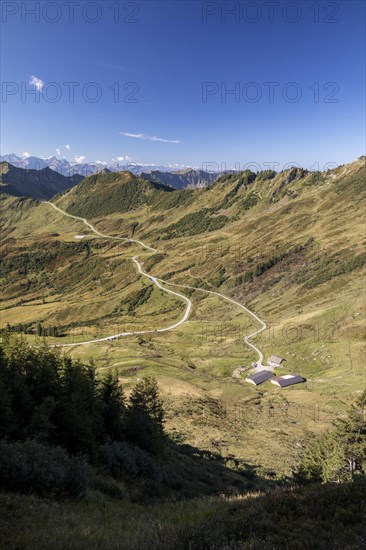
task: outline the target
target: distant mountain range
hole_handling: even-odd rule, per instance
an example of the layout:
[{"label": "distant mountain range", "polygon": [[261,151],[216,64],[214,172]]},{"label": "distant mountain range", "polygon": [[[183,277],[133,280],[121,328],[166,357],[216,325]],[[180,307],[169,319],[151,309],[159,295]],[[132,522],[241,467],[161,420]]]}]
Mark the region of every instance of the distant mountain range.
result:
[{"label": "distant mountain range", "polygon": [[220,172],[216,173],[191,168],[187,168],[183,170],[173,170],[167,166],[145,165],[139,165],[135,163],[129,163],[115,162],[108,164],[99,162],[83,163],[72,163],[65,159],[60,159],[54,156],[46,159],[40,157],[30,156],[19,157],[16,153],[0,156],[0,161],[7,162],[16,167],[29,170],[41,170],[48,168],[59,173],[67,177],[72,177],[77,174],[85,177],[107,170],[114,172],[129,171],[145,179],[173,187],[176,189],[204,187],[209,185],[224,173],[233,173],[233,171]]},{"label": "distant mountain range", "polygon": [[[82,163],[70,162],[65,159],[60,159],[54,156],[45,159],[40,157],[28,156],[20,157],[14,154],[0,156],[0,161],[4,161],[9,163],[16,167],[25,169],[40,170],[47,168],[49,168],[67,177],[77,174],[85,177],[93,174],[101,170],[107,166],[103,163],[96,162],[88,163]],[[108,168],[112,170],[112,166]],[[121,166],[119,170],[123,169]]]},{"label": "distant mountain range", "polygon": [[110,171],[119,172],[128,170],[134,174],[144,172],[149,173],[152,171],[160,171],[162,172],[173,171],[170,167],[159,165],[143,165],[131,162],[120,162],[116,161],[108,163],[96,161],[87,163],[83,163],[71,162],[64,158],[60,159],[55,156],[44,158],[33,156],[26,156],[20,157],[14,153],[6,155],[0,156],[0,161],[5,161],[10,163],[14,166],[25,169],[33,169],[40,170],[47,167],[66,176],[75,174],[79,174],[85,177],[100,171],[104,168],[108,168]]},{"label": "distant mountain range", "polygon": [[18,196],[29,197],[40,200],[48,200],[57,194],[62,192],[78,184],[83,179],[83,176],[76,174],[72,176],[65,176],[55,171],[48,167],[43,168],[40,170],[19,168],[7,162],[0,162],[0,191],[14,196]]}]

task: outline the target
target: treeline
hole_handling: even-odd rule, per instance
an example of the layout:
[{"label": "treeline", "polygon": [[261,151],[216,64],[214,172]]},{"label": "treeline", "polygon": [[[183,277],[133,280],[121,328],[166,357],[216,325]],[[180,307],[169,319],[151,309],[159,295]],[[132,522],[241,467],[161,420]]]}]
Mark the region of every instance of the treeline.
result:
[{"label": "treeline", "polygon": [[0,329],[0,334],[9,333],[33,334],[35,334],[35,328],[33,320],[32,322],[23,323],[19,323],[12,325],[8,323]]},{"label": "treeline", "polygon": [[64,334],[61,328],[57,326],[44,326],[40,323],[37,323],[36,328],[36,335],[40,337],[60,337]]},{"label": "treeline", "polygon": [[277,174],[274,170],[268,169],[255,173],[250,170],[245,170],[237,173],[229,174],[224,174],[217,179],[215,183],[227,183],[238,182],[240,187],[242,185],[246,186],[256,180],[260,180],[263,181],[273,179]]},{"label": "treeline", "polygon": [[45,344],[32,348],[21,338],[5,337],[0,349],[0,438],[5,438],[10,441],[22,441],[33,439],[46,444],[64,448],[69,455],[85,455],[91,464],[99,464],[101,459],[101,446],[115,442],[127,442],[132,443],[153,454],[160,454],[163,450],[165,438],[163,427],[164,417],[162,403],[159,396],[156,381],[151,378],[142,379],[135,387],[127,401],[116,375],[109,371],[103,378],[98,378],[95,369],[92,365],[84,365],[52,350]]},{"label": "treeline", "polygon": [[26,275],[29,273],[39,273],[48,268],[52,265],[67,258],[72,258],[84,252],[87,258],[90,254],[90,246],[89,242],[66,243],[56,240],[48,243],[42,243],[42,247],[35,245],[30,248],[20,248],[18,253],[13,255],[8,251],[4,251],[1,257],[0,270],[0,276],[5,277],[15,271],[22,275]]},{"label": "treeline", "polygon": [[247,210],[253,207],[254,206],[260,201],[260,197],[254,193],[249,193],[242,203],[242,208],[243,206],[244,210]]},{"label": "treeline", "polygon": [[300,465],[296,472],[296,477],[299,481],[332,482],[350,482],[356,477],[366,477],[366,391],[365,389],[350,409],[346,418],[337,420],[333,428],[313,440],[306,449]]},{"label": "treeline", "polygon": [[153,206],[161,210],[167,210],[180,207],[181,206],[188,206],[194,202],[195,198],[195,194],[193,190],[185,189],[180,190],[174,190],[174,192],[166,193],[156,198]]},{"label": "treeline", "polygon": [[236,285],[248,282],[252,282],[254,278],[260,276],[280,262],[290,257],[303,251],[306,247],[308,243],[304,245],[297,244],[289,250],[282,253],[273,256],[266,261],[259,263],[252,269],[247,270],[244,274],[239,275],[236,279]]},{"label": "treeline", "polygon": [[122,306],[126,306],[128,315],[133,315],[136,309],[141,306],[148,301],[153,291],[153,285],[149,285],[132,293],[125,298],[121,303]]},{"label": "treeline", "polygon": [[184,216],[177,222],[167,227],[165,233],[161,238],[165,240],[176,237],[185,236],[190,236],[202,233],[214,231],[222,228],[230,219],[225,215],[211,216],[212,209],[204,208],[201,211],[190,213]]},{"label": "treeline", "polygon": [[224,176],[225,179],[221,181],[228,183],[235,181],[235,185],[225,196],[221,204],[221,208],[226,208],[230,206],[235,200],[238,192],[241,187],[247,188],[256,178],[256,174],[249,170],[246,170],[237,174],[233,174],[228,176]]},{"label": "treeline", "polygon": [[340,265],[336,267],[332,267],[333,262],[334,264],[334,259],[332,258],[327,259],[320,263],[319,272],[316,276],[305,282],[304,287],[310,289],[331,279],[340,275],[348,273],[353,271],[362,267],[366,264],[366,252],[359,255],[344,262]]},{"label": "treeline", "polygon": [[174,442],[174,437],[168,437],[164,430],[164,411],[156,381],[149,377],[141,379],[132,389],[127,400],[116,375],[109,371],[104,377],[98,377],[94,367],[75,361],[42,343],[30,347],[22,338],[6,334],[0,347],[0,490],[36,494],[50,498],[81,496],[92,489],[114,498],[126,498],[146,502],[160,498],[187,498],[224,491],[231,493],[255,483],[253,472],[242,465],[235,472],[225,466],[225,459],[219,455]]},{"label": "treeline", "polygon": [[256,174],[250,170],[245,170],[240,172],[231,174],[224,174],[217,179],[215,183],[225,183],[230,184],[228,183],[236,182],[235,193],[239,187],[243,185],[246,186],[251,183],[256,179]]},{"label": "treeline", "polygon": [[304,185],[308,187],[310,187],[316,185],[320,185],[325,182],[325,178],[323,173],[319,171],[314,171],[316,172],[311,172],[306,179]]},{"label": "treeline", "polygon": [[209,283],[213,286],[217,288],[221,286],[225,281],[227,278],[225,275],[226,271],[225,267],[221,266],[217,271],[215,275],[212,279],[209,280]]},{"label": "treeline", "polygon": [[164,260],[168,257],[167,254],[161,253],[155,253],[144,261],[144,267],[147,272],[151,271],[151,270],[155,265]]},{"label": "treeline", "polygon": [[[13,325],[9,323],[0,329],[0,333],[3,334],[17,333],[26,334],[31,334],[35,335],[39,337],[61,337],[65,335],[65,331],[69,328],[68,326],[52,325],[45,326],[41,323],[27,322],[29,323],[20,323]],[[76,327],[80,325],[75,323]]]},{"label": "treeline", "polygon": [[[99,378],[93,365],[85,365],[50,348],[44,343],[32,347],[22,338],[6,334],[0,347],[0,489],[51,496],[80,495],[93,488],[118,498],[135,493],[144,499],[168,496],[193,496],[215,492],[234,492],[255,483],[255,475],[245,469],[235,472],[227,470],[222,457],[182,445],[178,449],[164,432],[164,411],[156,381],[152,378],[144,378],[135,385],[127,399],[116,375],[110,372]],[[364,391],[344,419],[338,420],[333,429],[310,442],[295,475],[298,482],[346,482],[366,475],[366,391]]]},{"label": "treeline", "polygon": [[257,173],[256,179],[259,180],[269,180],[274,178],[277,174],[274,170],[268,169],[266,170],[264,170]]}]

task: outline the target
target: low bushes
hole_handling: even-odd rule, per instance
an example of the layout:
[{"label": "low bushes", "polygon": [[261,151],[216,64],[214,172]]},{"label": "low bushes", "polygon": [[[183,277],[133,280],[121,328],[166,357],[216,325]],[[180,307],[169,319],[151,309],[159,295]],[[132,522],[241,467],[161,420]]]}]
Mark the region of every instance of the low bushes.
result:
[{"label": "low bushes", "polygon": [[260,200],[260,197],[257,195],[253,193],[249,193],[242,203],[242,208],[243,206],[244,210],[247,210],[251,208],[257,204]]},{"label": "low bushes", "polygon": [[320,263],[320,267],[319,271],[316,276],[305,282],[304,287],[310,289],[314,288],[318,285],[328,281],[340,275],[348,273],[360,268],[364,266],[366,262],[366,253],[361,254],[349,259],[336,267],[333,267],[334,263],[334,258],[332,257],[324,260]]},{"label": "low bushes", "polygon": [[130,315],[134,314],[135,310],[142,305],[148,301],[153,291],[153,285],[149,285],[138,290],[126,297],[127,298],[120,303],[127,306],[127,313]]},{"label": "low bushes", "polygon": [[100,450],[102,463],[108,472],[114,477],[118,479],[123,478],[147,477],[156,480],[161,480],[160,468],[156,459],[142,449],[133,444],[126,442],[113,442],[101,446]]},{"label": "low bushes", "polygon": [[33,493],[43,496],[51,497],[70,496],[80,496],[84,494],[90,485],[92,478],[92,470],[85,460],[79,457],[69,457],[65,450],[59,447],[50,447],[32,440],[21,442],[9,442],[5,440],[0,440],[0,486],[2,490],[17,491],[24,493]]},{"label": "low bushes", "polygon": [[210,216],[211,211],[207,208],[203,208],[201,211],[190,213],[181,218],[179,221],[167,227],[165,235],[161,238],[167,239],[184,236],[190,236],[198,234],[217,230],[223,227],[229,220],[226,215]]},{"label": "low bushes", "polygon": [[269,169],[267,170],[261,171],[257,173],[256,179],[259,180],[269,180],[274,178],[277,174],[274,170]]}]

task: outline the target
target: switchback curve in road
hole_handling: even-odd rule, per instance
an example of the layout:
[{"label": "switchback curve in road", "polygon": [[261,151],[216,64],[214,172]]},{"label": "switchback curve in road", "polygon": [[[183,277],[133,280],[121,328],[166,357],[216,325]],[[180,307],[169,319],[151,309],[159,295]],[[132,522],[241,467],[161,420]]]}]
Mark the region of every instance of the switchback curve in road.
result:
[{"label": "switchback curve in road", "polygon": [[[177,286],[181,288],[186,288],[215,295],[225,300],[230,302],[244,310],[262,325],[260,329],[244,337],[244,342],[258,354],[259,358],[257,362],[258,366],[262,366],[263,358],[263,352],[248,340],[259,334],[265,330],[267,326],[257,315],[242,304],[231,298],[217,292],[196,287],[168,282],[162,279],[154,277],[144,272],[136,256],[132,258],[137,267],[138,273],[148,278],[159,288],[163,291],[176,296],[185,301],[187,305],[184,315],[178,322],[168,327],[154,330],[149,330],[129,332],[123,332],[106,337],[82,342],[78,342],[66,344],[57,344],[56,347],[68,347],[80,345],[84,345],[113,340],[122,337],[140,334],[145,334],[157,332],[165,332],[176,328],[184,323],[188,318],[192,307],[192,303],[190,299],[184,295],[164,287],[160,283],[170,286]],[[99,231],[85,218],[69,214],[50,201],[44,201],[60,213],[68,217],[82,222],[100,237],[119,241],[136,243],[153,253],[157,253],[156,249],[147,245],[141,241],[122,237],[118,237],[104,234]]]}]

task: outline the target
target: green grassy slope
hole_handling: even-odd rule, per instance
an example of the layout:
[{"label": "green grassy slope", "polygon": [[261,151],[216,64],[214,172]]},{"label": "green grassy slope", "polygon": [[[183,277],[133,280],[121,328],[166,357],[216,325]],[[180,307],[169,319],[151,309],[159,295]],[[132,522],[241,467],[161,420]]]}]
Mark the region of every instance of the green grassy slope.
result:
[{"label": "green grassy slope", "polygon": [[[285,390],[276,389],[269,381],[258,389],[232,377],[233,368],[250,364],[257,356],[243,344],[243,337],[257,328],[250,317],[227,302],[203,292],[175,287],[192,298],[193,308],[189,321],[174,332],[132,338],[67,350],[73,357],[93,358],[100,369],[114,368],[128,388],[142,374],[156,374],[169,408],[168,427],[188,443],[235,456],[288,475],[306,438],[327,428],[334,417],[341,415],[346,405],[366,386],[364,358],[364,249],[365,167],[363,159],[324,173],[310,173],[293,168],[277,175],[245,173],[225,176],[208,188],[192,191],[168,191],[133,177],[128,173],[93,176],[55,200],[59,206],[74,214],[88,217],[98,229],[112,235],[141,238],[160,251],[155,257],[133,244],[113,243],[97,238],[82,223],[62,216],[45,204],[6,197],[3,225],[4,255],[2,318],[4,324],[41,322],[45,326],[60,325],[64,337],[58,341],[83,340],[114,333],[117,327],[140,331],[170,324],[182,315],[182,303],[156,289],[147,297],[147,283],[137,276],[131,257],[137,253],[145,270],[172,283],[212,289],[240,301],[260,315],[270,327],[257,340],[266,357],[274,353],[287,358],[283,373],[299,372],[307,378],[307,384]],[[38,259],[37,266],[27,260],[29,250]],[[87,238],[77,245],[74,235],[84,234]]]},{"label": "green grassy slope", "polygon": [[129,210],[137,208],[144,203],[148,204],[159,196],[164,192],[167,193],[173,191],[173,189],[164,185],[139,178],[128,172],[114,173],[110,172],[105,174],[95,174],[84,179],[81,184],[74,189],[60,197],[59,200],[56,199],[58,205],[67,210],[71,214],[89,218],[97,216],[106,216],[114,212],[125,212]]}]

